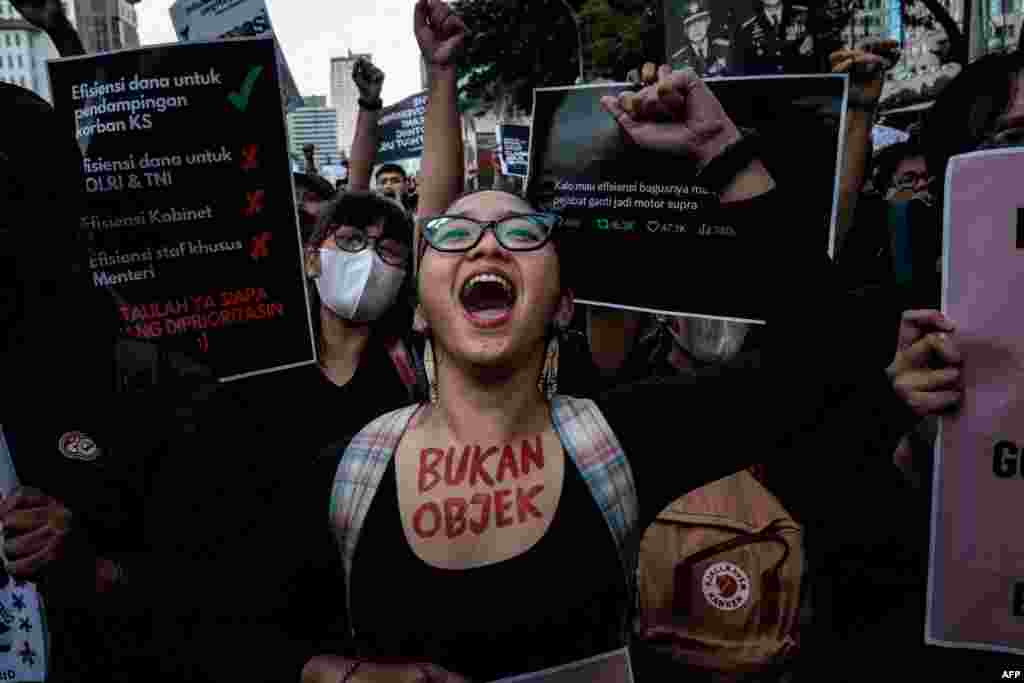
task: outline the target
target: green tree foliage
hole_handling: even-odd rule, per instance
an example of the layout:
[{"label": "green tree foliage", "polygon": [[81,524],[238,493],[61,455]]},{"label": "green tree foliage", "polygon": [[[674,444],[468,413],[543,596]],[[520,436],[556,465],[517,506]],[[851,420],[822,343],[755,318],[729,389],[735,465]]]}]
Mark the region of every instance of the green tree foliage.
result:
[{"label": "green tree foliage", "polygon": [[503,95],[508,95],[519,106],[528,110],[531,106],[533,88],[573,83],[578,73],[576,28],[571,15],[561,0],[457,0],[452,4],[472,33],[472,39],[468,41],[460,65],[460,94],[465,102],[490,102]]},{"label": "green tree foliage", "polygon": [[581,16],[586,26],[588,42],[586,58],[592,77],[623,80],[630,69],[637,68],[646,62],[660,63],[664,61],[664,31],[659,3],[652,3],[641,0],[586,0],[581,11]]}]

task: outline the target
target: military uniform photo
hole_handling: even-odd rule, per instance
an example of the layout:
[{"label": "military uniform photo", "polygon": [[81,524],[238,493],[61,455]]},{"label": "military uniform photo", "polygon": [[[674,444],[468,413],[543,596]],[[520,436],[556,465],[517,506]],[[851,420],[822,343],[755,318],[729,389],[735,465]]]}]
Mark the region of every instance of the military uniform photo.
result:
[{"label": "military uniform photo", "polygon": [[691,68],[701,77],[717,77],[730,75],[732,58],[730,40],[720,35],[713,37],[711,31],[711,15],[703,1],[695,0],[686,4],[682,12],[683,22],[683,38],[682,47],[669,56],[669,64],[674,69]]},{"label": "military uniform photo", "polygon": [[812,73],[818,72],[814,50],[814,41],[809,27],[810,13],[808,6],[789,4],[783,0],[777,0],[773,3],[759,2],[756,14],[741,25],[736,38],[737,71],[742,75],[758,75]]}]

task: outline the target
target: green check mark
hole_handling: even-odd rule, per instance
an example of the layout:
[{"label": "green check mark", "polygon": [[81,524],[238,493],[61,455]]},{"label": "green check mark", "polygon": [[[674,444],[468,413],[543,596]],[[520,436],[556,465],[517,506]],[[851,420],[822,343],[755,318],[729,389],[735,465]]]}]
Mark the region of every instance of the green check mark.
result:
[{"label": "green check mark", "polygon": [[250,97],[257,81],[263,70],[263,66],[256,66],[251,68],[249,72],[238,91],[229,93],[227,97],[230,102],[241,112],[245,112],[248,106]]}]

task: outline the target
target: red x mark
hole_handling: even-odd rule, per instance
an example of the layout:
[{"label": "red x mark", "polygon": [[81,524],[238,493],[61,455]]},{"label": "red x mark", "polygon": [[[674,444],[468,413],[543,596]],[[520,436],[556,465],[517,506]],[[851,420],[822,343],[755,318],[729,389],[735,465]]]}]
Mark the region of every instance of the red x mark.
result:
[{"label": "red x mark", "polygon": [[261,258],[270,256],[269,243],[273,236],[271,232],[264,232],[252,238],[250,254],[252,259],[257,260]]},{"label": "red x mark", "polygon": [[258,162],[257,158],[258,146],[255,144],[244,145],[242,149],[242,159],[241,168],[244,170],[250,170],[258,167]]},{"label": "red x mark", "polygon": [[265,193],[262,189],[254,192],[246,192],[248,205],[244,210],[244,214],[247,216],[253,216],[262,211],[263,207]]}]

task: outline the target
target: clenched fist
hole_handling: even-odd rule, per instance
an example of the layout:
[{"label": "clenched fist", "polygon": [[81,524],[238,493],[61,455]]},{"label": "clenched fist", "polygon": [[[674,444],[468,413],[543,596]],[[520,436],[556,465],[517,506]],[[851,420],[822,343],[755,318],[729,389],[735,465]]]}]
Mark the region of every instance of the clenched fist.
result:
[{"label": "clenched fist", "polygon": [[359,58],[354,65],[352,76],[360,95],[361,99],[371,102],[379,100],[381,95],[382,87],[385,76],[383,72],[366,58]]},{"label": "clenched fist", "polygon": [[900,55],[898,42],[890,40],[873,40],[862,44],[860,48],[849,50],[845,49],[832,53],[830,57],[833,73],[850,73],[850,96],[851,104],[863,107],[875,106],[881,97],[885,73],[899,61]]},{"label": "clenched fist", "polygon": [[11,4],[28,22],[48,33],[50,32],[63,21],[67,20],[60,0],[11,0]]},{"label": "clenched fist", "polygon": [[656,69],[653,64],[646,64],[640,71],[640,80],[647,86],[638,92],[624,92],[618,98],[604,97],[601,101],[603,108],[617,120],[624,130],[637,145],[652,150],[672,153],[691,158],[699,163],[706,163],[718,155],[727,146],[740,138],[740,132],[706,84],[690,69],[675,71],[664,65]]},{"label": "clenched fist", "polygon": [[414,32],[422,54],[428,66],[448,67],[453,65],[456,56],[468,33],[466,26],[457,14],[442,0],[419,0],[415,6],[414,25]]}]

